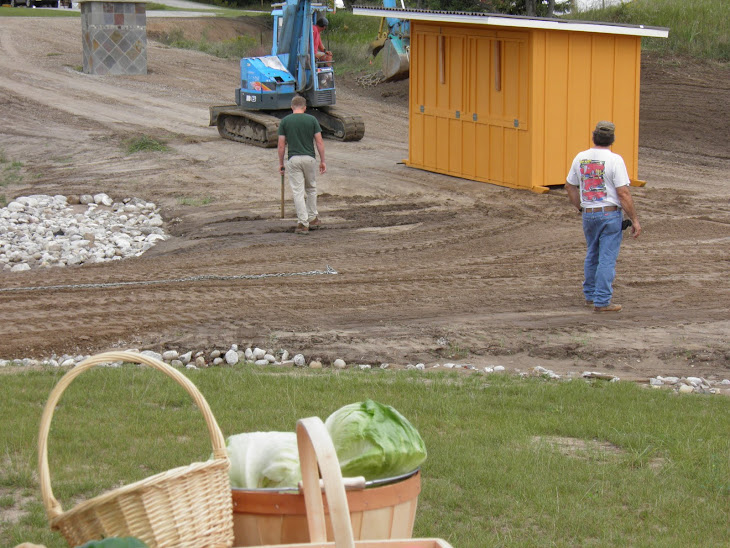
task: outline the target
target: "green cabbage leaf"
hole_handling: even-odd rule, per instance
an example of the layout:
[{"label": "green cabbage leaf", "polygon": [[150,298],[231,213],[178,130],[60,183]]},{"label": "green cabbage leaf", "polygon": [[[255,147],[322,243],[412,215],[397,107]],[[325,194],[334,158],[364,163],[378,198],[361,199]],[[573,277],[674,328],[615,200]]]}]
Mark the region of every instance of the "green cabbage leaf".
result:
[{"label": "green cabbage leaf", "polygon": [[265,488],[296,488],[301,476],[296,436],[295,432],[253,432],[233,435],[227,438],[227,450],[231,465],[229,471],[231,487],[248,489]]},{"label": "green cabbage leaf", "polygon": [[413,471],[426,459],[427,454],[425,444],[419,433],[409,421],[394,408],[368,399],[367,401],[346,405],[333,413],[324,421],[335,447],[342,472],[344,477],[364,476],[367,481],[393,477]]}]

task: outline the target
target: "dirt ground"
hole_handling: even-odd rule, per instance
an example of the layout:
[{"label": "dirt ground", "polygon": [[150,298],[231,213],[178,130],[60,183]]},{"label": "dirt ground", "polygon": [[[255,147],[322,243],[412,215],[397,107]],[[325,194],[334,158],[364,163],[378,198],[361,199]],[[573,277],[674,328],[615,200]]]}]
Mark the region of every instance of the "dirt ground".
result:
[{"label": "dirt ground", "polygon": [[[584,246],[581,225],[562,188],[540,195],[409,169],[400,162],[407,157],[407,84],[401,83],[363,89],[351,78],[339,81],[338,104],[365,117],[366,136],[357,144],[326,141],[328,172],[320,178],[320,209],[324,228],[305,237],[293,235],[294,210],[287,190],[286,219],[280,219],[280,188],[276,152],[222,140],[208,124],[208,106],[232,103],[239,62],[171,48],[151,40],[148,49],[148,76],[100,77],[81,74],[82,52],[78,19],[0,18],[0,148],[8,159],[24,162],[23,182],[0,189],[6,195],[107,193],[116,199],[138,196],[158,203],[174,237],[134,260],[63,269],[0,274],[1,287],[27,287],[109,282],[173,280],[198,275],[231,276],[305,272],[333,267],[337,275],[220,279],[100,288],[73,288],[0,293],[0,358],[47,357],[54,353],[87,353],[116,348],[205,350],[237,343],[283,348],[328,362],[340,357],[351,363],[392,364],[461,362],[477,366],[504,365],[511,371],[541,365],[558,373],[599,371],[634,380],[659,375],[691,375],[717,379],[730,378],[730,204],[728,200],[730,73],[728,66],[662,61],[646,55],[642,68],[640,175],[649,185],[632,190],[645,233],[638,240],[626,239],[619,260],[614,299],[626,307],[619,315],[597,315],[584,306],[581,289]],[[224,37],[246,22],[154,18],[147,27],[151,38],[180,25],[189,34],[206,26],[209,39]],[[167,140],[172,152],[125,154],[121,141],[143,134]]]}]

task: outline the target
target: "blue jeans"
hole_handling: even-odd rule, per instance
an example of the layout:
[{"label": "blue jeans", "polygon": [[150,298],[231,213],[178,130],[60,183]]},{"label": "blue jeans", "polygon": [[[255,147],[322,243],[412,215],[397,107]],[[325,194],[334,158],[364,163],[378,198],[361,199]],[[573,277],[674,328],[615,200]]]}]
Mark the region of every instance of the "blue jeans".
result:
[{"label": "blue jeans", "polygon": [[611,303],[613,289],[612,284],[615,277],[615,266],[622,239],[622,211],[620,210],[607,212],[599,211],[583,213],[583,228],[587,246],[584,268],[584,278],[583,289],[586,300],[593,301],[595,307],[603,307]]}]

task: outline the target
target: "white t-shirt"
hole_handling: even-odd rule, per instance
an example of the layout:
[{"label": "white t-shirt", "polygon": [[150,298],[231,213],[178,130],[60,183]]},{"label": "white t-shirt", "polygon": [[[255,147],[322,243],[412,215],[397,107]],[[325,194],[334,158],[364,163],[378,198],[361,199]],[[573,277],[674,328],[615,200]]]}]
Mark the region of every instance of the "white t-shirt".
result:
[{"label": "white t-shirt", "polygon": [[581,207],[598,207],[614,205],[621,207],[616,191],[617,187],[629,185],[630,182],[626,166],[622,157],[608,149],[598,148],[593,148],[580,152],[574,159],[566,181],[569,184],[580,187]]}]

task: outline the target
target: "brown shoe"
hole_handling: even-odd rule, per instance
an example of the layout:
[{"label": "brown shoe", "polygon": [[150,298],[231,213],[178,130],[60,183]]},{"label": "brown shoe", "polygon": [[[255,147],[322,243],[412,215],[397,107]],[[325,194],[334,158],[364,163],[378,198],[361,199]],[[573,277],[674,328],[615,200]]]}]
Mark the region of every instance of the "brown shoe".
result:
[{"label": "brown shoe", "polygon": [[603,307],[594,307],[594,312],[600,313],[601,312],[618,312],[622,310],[622,306],[619,304],[613,304],[613,303]]},{"label": "brown shoe", "polygon": [[309,229],[311,230],[315,230],[319,229],[322,224],[319,218],[315,217],[312,221],[309,221]]},{"label": "brown shoe", "polygon": [[593,301],[589,300],[586,300],[585,302],[585,306],[588,307],[593,307],[594,305]]},{"label": "brown shoe", "polygon": [[309,228],[301,223],[298,223],[297,226],[294,231],[295,234],[304,235],[308,234],[309,232]]}]

